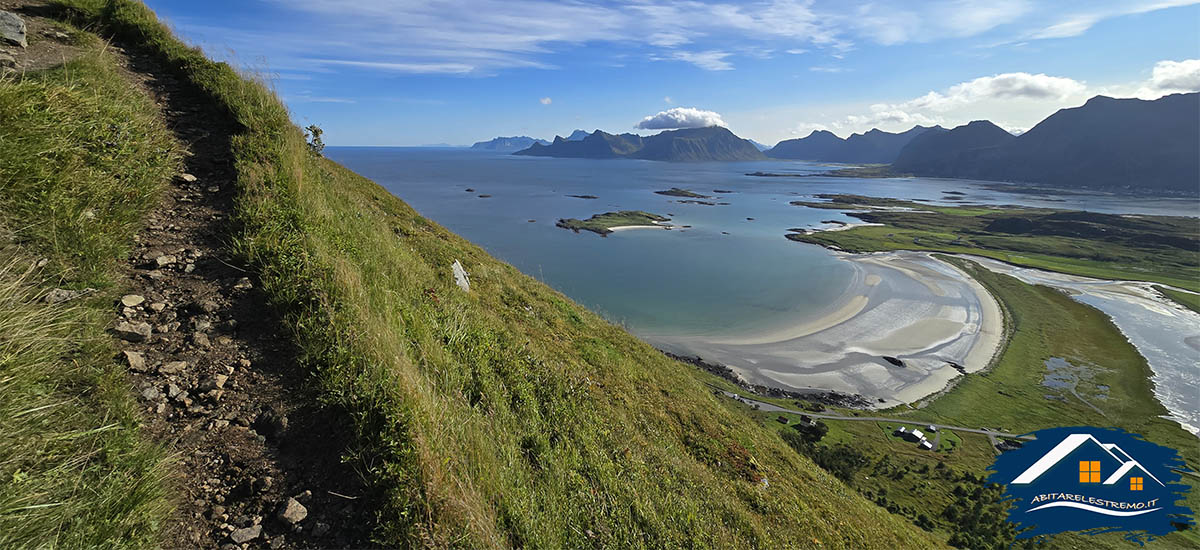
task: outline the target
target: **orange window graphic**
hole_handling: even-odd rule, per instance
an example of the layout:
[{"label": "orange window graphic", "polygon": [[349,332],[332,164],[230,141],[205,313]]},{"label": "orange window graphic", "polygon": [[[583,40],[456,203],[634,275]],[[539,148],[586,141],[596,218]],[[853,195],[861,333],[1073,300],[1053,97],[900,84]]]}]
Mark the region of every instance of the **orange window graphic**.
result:
[{"label": "orange window graphic", "polygon": [[1100,461],[1079,461],[1079,483],[1101,483]]},{"label": "orange window graphic", "polygon": [[1143,477],[1130,477],[1130,490],[1135,491],[1139,491],[1143,490]]}]

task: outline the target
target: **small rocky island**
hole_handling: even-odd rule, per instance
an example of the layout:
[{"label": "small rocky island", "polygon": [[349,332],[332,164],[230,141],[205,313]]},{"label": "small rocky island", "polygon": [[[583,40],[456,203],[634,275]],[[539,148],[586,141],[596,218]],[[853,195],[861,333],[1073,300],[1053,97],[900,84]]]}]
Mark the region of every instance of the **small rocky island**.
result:
[{"label": "small rocky island", "polygon": [[655,194],[669,196],[693,198],[712,198],[709,196],[700,194],[680,188],[675,187],[664,191],[655,191]]},{"label": "small rocky island", "polygon": [[556,226],[561,228],[568,229],[578,232],[582,230],[591,231],[603,236],[622,228],[645,227],[664,227],[661,223],[671,221],[667,217],[642,211],[629,211],[608,212],[594,215],[586,220],[582,220],[571,218],[558,220]]}]

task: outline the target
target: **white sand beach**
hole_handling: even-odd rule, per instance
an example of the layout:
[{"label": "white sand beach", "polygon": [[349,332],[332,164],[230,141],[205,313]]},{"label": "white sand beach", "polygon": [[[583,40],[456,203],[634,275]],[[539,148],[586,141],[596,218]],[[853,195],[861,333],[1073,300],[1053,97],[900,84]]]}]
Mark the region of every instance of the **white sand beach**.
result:
[{"label": "white sand beach", "polygon": [[[825,311],[750,334],[738,334],[735,326],[725,334],[677,338],[655,344],[675,352],[698,355],[706,360],[727,365],[749,382],[796,390],[833,390],[862,395],[880,407],[913,402],[940,390],[961,373],[953,364],[970,373],[985,368],[999,349],[1003,339],[1003,317],[998,303],[983,287],[956,268],[922,252],[891,252],[872,254],[837,254],[856,268],[844,292]],[[903,361],[903,366],[893,365],[885,356]]]}]

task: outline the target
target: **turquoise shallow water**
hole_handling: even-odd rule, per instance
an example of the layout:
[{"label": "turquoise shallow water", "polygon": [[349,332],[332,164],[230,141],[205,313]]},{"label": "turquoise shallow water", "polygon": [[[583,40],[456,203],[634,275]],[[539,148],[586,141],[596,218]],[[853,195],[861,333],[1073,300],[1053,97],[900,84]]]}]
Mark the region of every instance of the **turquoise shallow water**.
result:
[{"label": "turquoise shallow water", "polygon": [[[647,161],[533,158],[457,149],[329,147],[326,155],[380,184],[425,215],[581,303],[639,334],[653,334],[658,338],[723,334],[750,334],[762,328],[808,319],[826,309],[847,287],[853,268],[821,248],[785,240],[787,228],[820,226],[823,220],[856,221],[838,212],[790,206],[788,202],[820,193],[851,193],[943,202],[948,190],[965,192],[965,203],[1019,204],[1110,212],[1195,215],[1196,201],[1163,199],[1139,200],[1101,195],[1033,196],[990,191],[977,182],[920,179],[764,178],[745,176],[749,172],[814,173],[828,168],[810,163],[786,161],[723,163],[667,163]],[[553,226],[558,217],[587,218],[593,214],[622,209],[638,209],[671,216],[675,226],[690,225],[691,229],[622,231],[604,238],[586,232],[577,234]],[[723,206],[680,204],[677,199],[652,192],[679,186],[731,204]],[[596,194],[596,200],[572,198],[570,194]],[[727,194],[713,193],[715,189],[734,191]]]}]

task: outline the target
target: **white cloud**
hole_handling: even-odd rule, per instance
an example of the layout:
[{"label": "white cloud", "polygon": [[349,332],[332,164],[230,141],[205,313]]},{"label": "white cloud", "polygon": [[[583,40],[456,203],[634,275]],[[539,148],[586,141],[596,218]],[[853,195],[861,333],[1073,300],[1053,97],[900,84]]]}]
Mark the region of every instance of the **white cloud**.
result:
[{"label": "white cloud", "polygon": [[1164,60],[1159,62],[1154,66],[1149,84],[1151,88],[1163,91],[1200,91],[1200,59],[1188,59],[1181,61]]},{"label": "white cloud", "polygon": [[1001,99],[1061,100],[1083,93],[1086,89],[1086,84],[1069,78],[1018,72],[978,78],[952,86],[944,93],[931,91],[925,95],[903,103],[898,106],[904,109],[930,109],[936,111],[943,111],[986,100]]},{"label": "white cloud", "polygon": [[809,70],[814,72],[837,73],[841,73],[849,70],[843,67],[833,66],[814,66],[809,68]]},{"label": "white cloud", "polygon": [[808,50],[800,48],[793,48],[791,49],[785,50],[785,53],[796,55],[807,53]]},{"label": "white cloud", "polygon": [[543,105],[549,105],[552,103],[552,99],[549,97],[544,97],[538,100]]},{"label": "white cloud", "polygon": [[635,128],[648,130],[694,128],[726,125],[719,113],[694,108],[676,107],[644,118],[637,124]]},{"label": "white cloud", "polygon": [[663,99],[665,103],[670,104],[674,103],[673,102],[672,98],[669,96],[665,96]]},{"label": "white cloud", "polygon": [[679,51],[673,53],[672,58],[690,63],[706,70],[716,71],[731,70],[734,68],[732,64],[724,59],[731,55],[729,52],[716,51],[694,52]]}]

